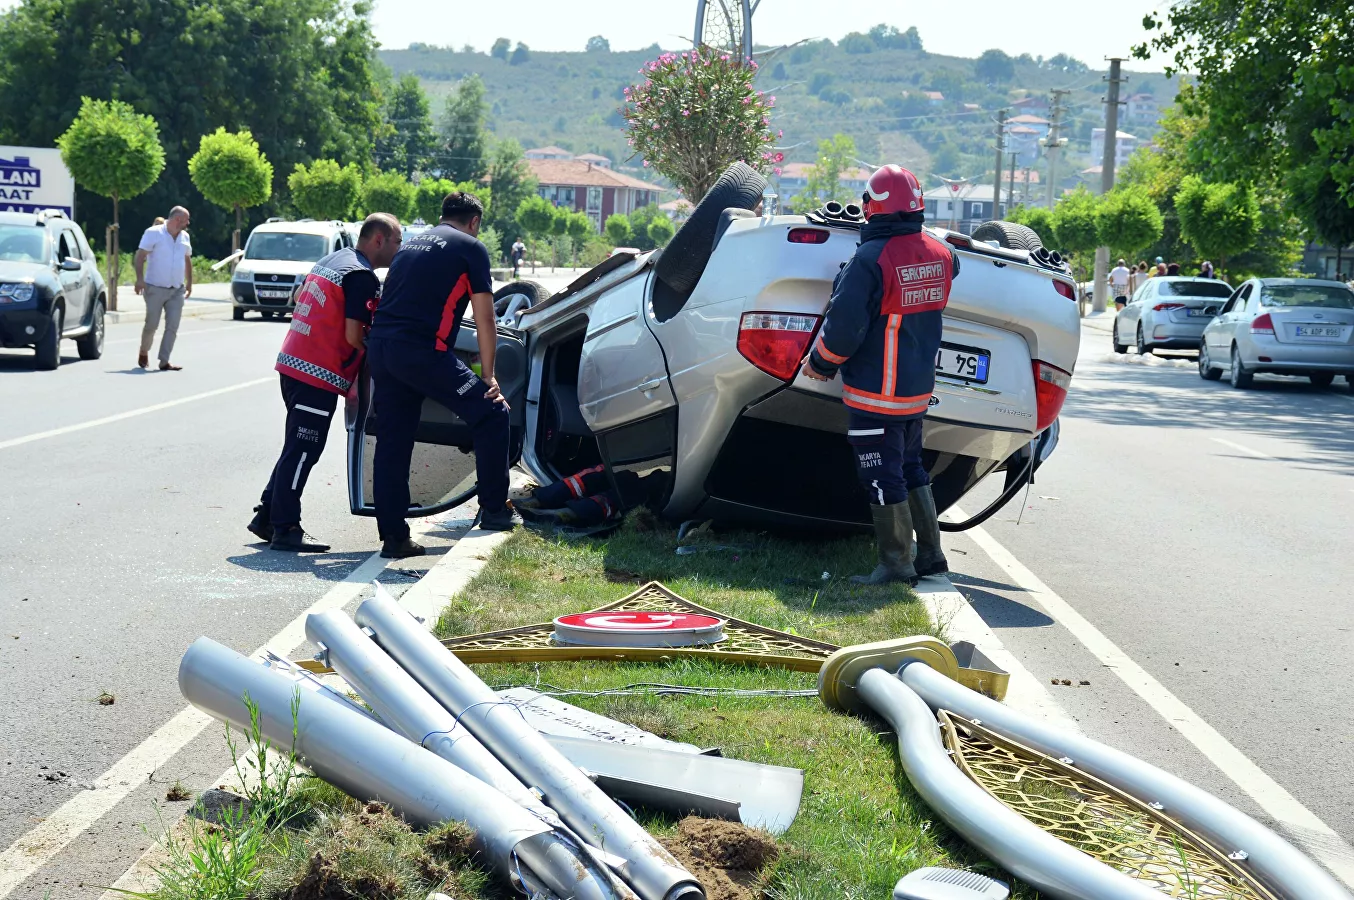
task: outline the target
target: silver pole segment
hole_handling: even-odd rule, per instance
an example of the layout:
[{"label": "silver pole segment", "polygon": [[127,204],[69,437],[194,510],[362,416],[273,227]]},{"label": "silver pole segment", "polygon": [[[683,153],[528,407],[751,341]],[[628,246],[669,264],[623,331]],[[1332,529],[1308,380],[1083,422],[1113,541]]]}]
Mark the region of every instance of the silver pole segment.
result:
[{"label": "silver pole segment", "polygon": [[897,676],[933,709],[944,709],[967,718],[980,720],[984,726],[1053,758],[1071,758],[1075,767],[1144,801],[1163,804],[1164,812],[1227,854],[1245,853],[1237,862],[1273,891],[1292,900],[1351,900],[1351,893],[1304,853],[1249,816],[1194,785],[1119,750],[1087,738],[1065,733],[973,692],[925,665],[905,664]]},{"label": "silver pole segment", "polygon": [[380,594],[361,603],[356,612],[357,623],[371,630],[377,643],[461,723],[523,783],[544,793],[544,801],[560,815],[576,835],[617,859],[616,869],[644,900],[699,900],[705,896],[700,885],[672,855],[539,734],[510,702],[504,701],[392,599]]},{"label": "silver pole segment", "polygon": [[1161,895],[1150,887],[1111,868],[1057,839],[999,802],[961,772],[947,754],[934,713],[917,694],[884,669],[870,669],[860,677],[856,690],[863,701],[890,723],[897,735],[899,757],[910,782],[929,806],[969,842],[1016,877],[1036,887],[1041,893],[1064,900],[1161,900]]},{"label": "silver pole segment", "polygon": [[304,627],[307,639],[324,649],[328,664],[369,704],[389,727],[510,797],[513,801],[557,827],[561,824],[556,814],[531,792],[495,757],[365,634],[346,613],[336,609],[307,616]]},{"label": "silver pole segment", "polygon": [[617,894],[585,867],[549,826],[488,785],[317,689],[314,682],[254,662],[204,636],[190,645],[179,666],[180,693],[195,707],[242,730],[251,726],[244,696],[257,705],[261,732],[273,744],[291,748],[293,737],[292,702],[297,700],[295,750],[312,773],[359,800],[382,800],[414,825],[426,826],[449,821],[463,822],[475,832],[477,846],[498,874],[516,885],[519,873],[530,887],[546,887],[553,897],[615,900]]}]

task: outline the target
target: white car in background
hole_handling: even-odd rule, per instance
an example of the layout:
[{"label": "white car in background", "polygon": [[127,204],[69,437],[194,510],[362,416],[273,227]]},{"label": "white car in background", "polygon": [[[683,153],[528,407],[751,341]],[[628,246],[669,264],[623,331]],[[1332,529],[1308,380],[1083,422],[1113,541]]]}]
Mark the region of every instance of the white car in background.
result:
[{"label": "white car in background", "polygon": [[1135,345],[1140,355],[1146,355],[1155,350],[1197,350],[1203,331],[1232,293],[1231,286],[1220,280],[1193,277],[1169,276],[1154,276],[1138,287],[1128,304],[1116,317],[1113,332],[1113,348],[1116,353],[1125,353],[1129,344]]},{"label": "white car in background", "polygon": [[356,242],[348,226],[339,221],[321,221],[305,219],[294,221],[272,218],[251,231],[232,277],[231,288],[234,321],[242,320],[248,310],[258,311],[265,318],[289,314],[295,306],[294,294],[316,261],[342,248],[354,246]]}]

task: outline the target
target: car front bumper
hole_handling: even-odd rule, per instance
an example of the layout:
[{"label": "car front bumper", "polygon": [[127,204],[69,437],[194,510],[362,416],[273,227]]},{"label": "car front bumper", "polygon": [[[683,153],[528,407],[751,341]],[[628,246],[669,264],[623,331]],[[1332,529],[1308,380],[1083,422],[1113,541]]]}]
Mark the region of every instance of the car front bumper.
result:
[{"label": "car front bumper", "polygon": [[0,307],[0,347],[15,348],[32,346],[44,338],[51,325],[51,314],[37,308],[16,309]]},{"label": "car front bumper", "polygon": [[237,307],[254,310],[268,311],[289,312],[294,309],[294,292],[290,292],[286,298],[262,298],[258,297],[254,284],[250,282],[231,282],[232,303]]}]

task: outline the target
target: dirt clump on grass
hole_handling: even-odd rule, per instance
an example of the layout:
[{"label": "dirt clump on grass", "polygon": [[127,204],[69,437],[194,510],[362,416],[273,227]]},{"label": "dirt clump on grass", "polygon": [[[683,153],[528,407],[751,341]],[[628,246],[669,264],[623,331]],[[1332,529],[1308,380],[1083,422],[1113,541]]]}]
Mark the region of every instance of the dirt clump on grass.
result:
[{"label": "dirt clump on grass", "polygon": [[664,842],[668,849],[696,878],[705,890],[707,900],[754,900],[762,896],[763,884],[759,874],[778,858],[779,850],[773,838],[768,834],[737,823],[692,816],[679,821],[676,835]]}]

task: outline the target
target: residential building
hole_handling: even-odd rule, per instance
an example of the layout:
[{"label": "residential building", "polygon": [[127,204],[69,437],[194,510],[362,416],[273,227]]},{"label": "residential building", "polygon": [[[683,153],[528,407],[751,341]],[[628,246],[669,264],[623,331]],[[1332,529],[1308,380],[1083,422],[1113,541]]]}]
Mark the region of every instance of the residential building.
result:
[{"label": "residential building", "polygon": [[639,207],[658,202],[662,192],[659,187],[613,170],[592,164],[581,159],[533,158],[526,159],[527,166],[538,183],[537,192],[555,205],[586,212],[600,232],[607,217],[613,214],[628,214]]},{"label": "residential building", "polygon": [[[1129,158],[1141,145],[1139,139],[1133,135],[1120,131],[1116,131],[1115,162],[1116,170],[1124,166]],[[1103,162],[1105,134],[1105,128],[1093,128],[1091,138],[1090,159]]]},{"label": "residential building", "polygon": [[955,230],[968,234],[980,223],[1004,217],[1009,197],[1008,191],[1004,186],[998,194],[998,206],[994,213],[994,187],[991,183],[962,186],[955,190],[943,185],[926,189],[926,225],[949,229],[952,223],[956,225]]},{"label": "residential building", "polygon": [[1127,99],[1125,113],[1128,121],[1143,123],[1152,123],[1158,120],[1160,111],[1155,97],[1151,94],[1139,93],[1131,96]]},{"label": "residential building", "polygon": [[1046,116],[1050,110],[1050,102],[1047,95],[1031,95],[1012,101],[1009,105],[1018,115],[1029,114],[1039,116]]},{"label": "residential building", "polygon": [[1005,120],[1010,128],[1021,127],[1032,129],[1041,138],[1048,135],[1050,128],[1050,120],[1028,113],[1022,113]]},{"label": "residential building", "polygon": [[1314,242],[1306,242],[1304,249],[1302,267],[1303,271],[1324,279],[1335,279],[1343,273],[1346,281],[1350,280],[1354,271],[1354,244],[1338,249],[1336,247]]},{"label": "residential building", "polygon": [[966,112],[974,113],[981,112],[982,108],[979,104],[966,102],[962,104],[962,109]]},{"label": "residential building", "polygon": [[609,169],[613,166],[610,159],[599,154],[590,154],[581,154],[574,158],[580,161],[591,163],[592,165]]},{"label": "residential building", "polygon": [[570,151],[554,146],[529,149],[524,151],[525,158],[530,159],[543,159],[570,160],[575,157]]},{"label": "residential building", "polygon": [[923,94],[932,106],[940,106],[944,104],[945,98],[942,92],[934,91],[925,91]]},{"label": "residential building", "polygon": [[[791,202],[793,198],[807,188],[811,163],[789,163],[782,165],[779,176],[772,176],[782,209]],[[853,194],[857,195],[863,193],[873,170],[861,167],[855,167],[844,170],[840,175],[839,183]]]}]

